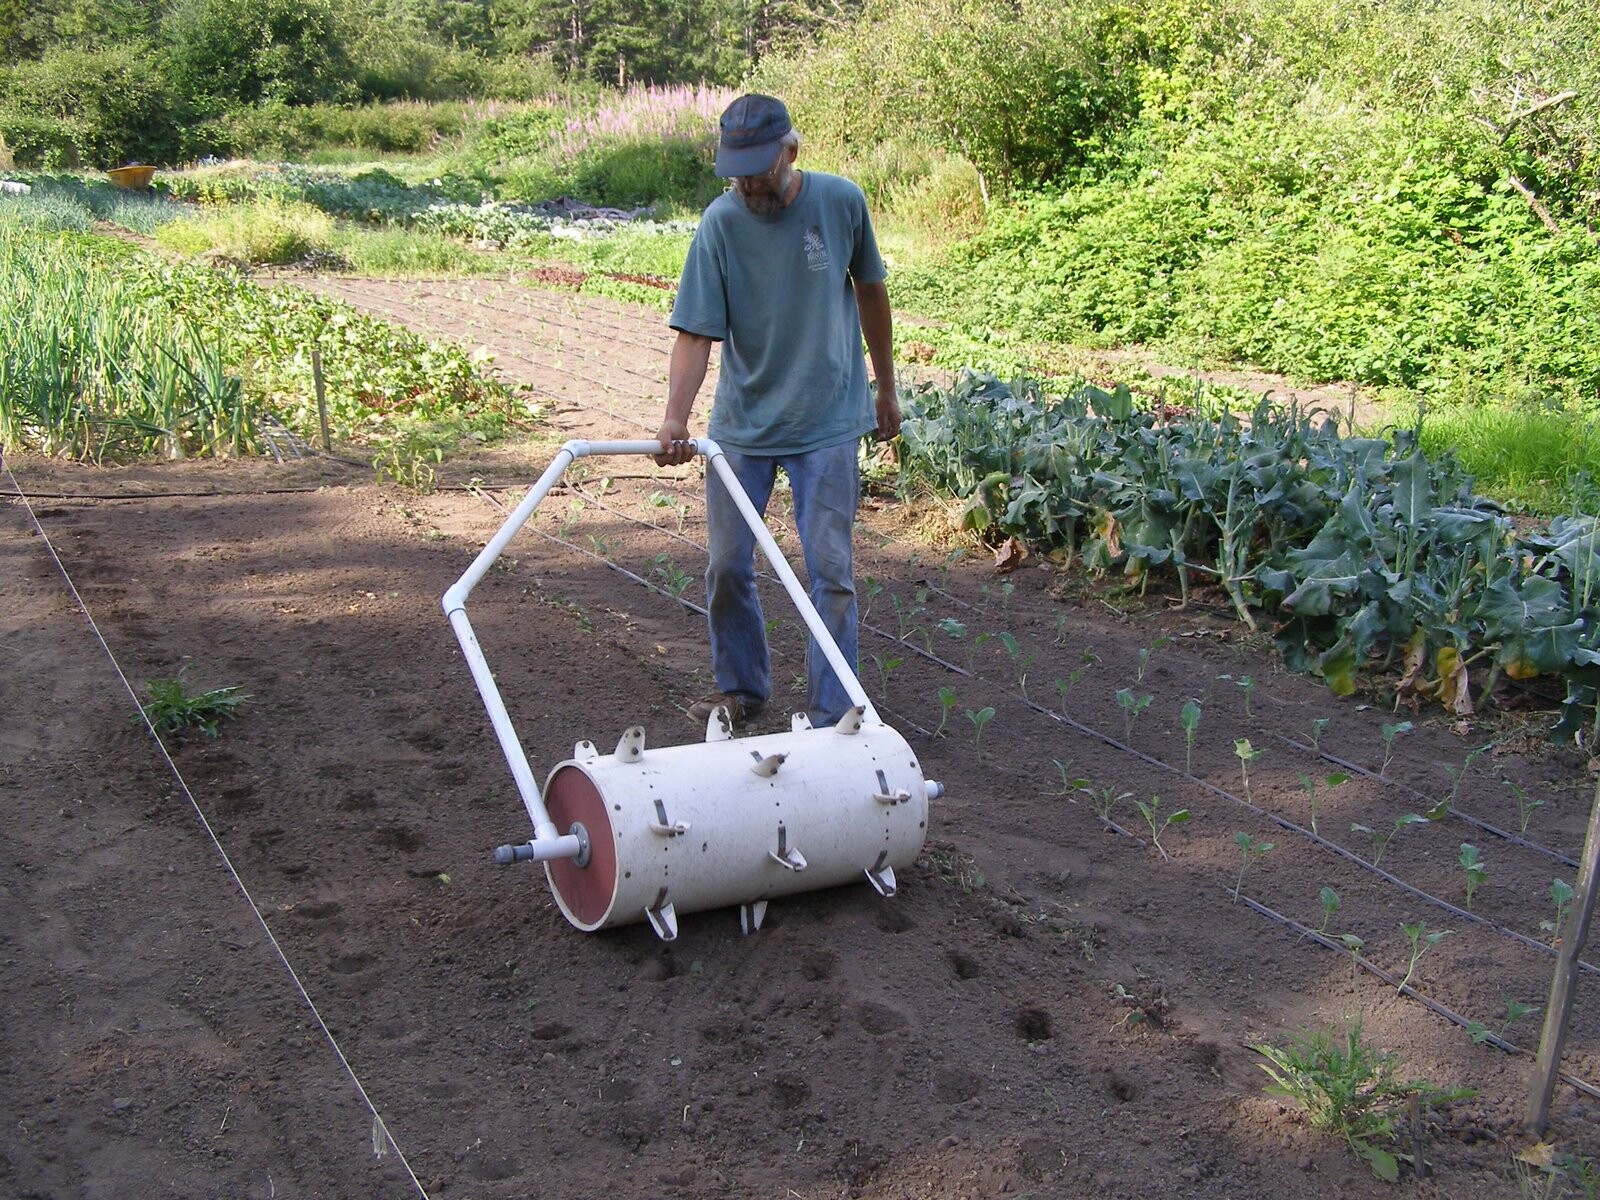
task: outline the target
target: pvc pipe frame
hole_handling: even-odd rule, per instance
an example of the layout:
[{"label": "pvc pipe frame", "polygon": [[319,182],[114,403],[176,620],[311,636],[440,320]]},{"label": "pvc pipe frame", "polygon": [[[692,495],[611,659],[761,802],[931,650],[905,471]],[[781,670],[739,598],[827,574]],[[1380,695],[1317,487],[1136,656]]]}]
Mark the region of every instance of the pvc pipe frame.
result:
[{"label": "pvc pipe frame", "polygon": [[[458,581],[444,593],[441,604],[461,647],[536,834],[522,856],[537,861],[580,856],[583,840],[575,833],[562,834],[551,821],[529,763],[465,610],[467,597],[575,459],[603,455],[657,455],[662,445],[656,440],[600,441],[571,440],[562,446],[552,462]],[[863,721],[882,723],[851,665],[847,661],[715,441],[702,438],[690,441],[696,453],[706,458],[723,482],[781,583],[852,701],[863,710]]]}]

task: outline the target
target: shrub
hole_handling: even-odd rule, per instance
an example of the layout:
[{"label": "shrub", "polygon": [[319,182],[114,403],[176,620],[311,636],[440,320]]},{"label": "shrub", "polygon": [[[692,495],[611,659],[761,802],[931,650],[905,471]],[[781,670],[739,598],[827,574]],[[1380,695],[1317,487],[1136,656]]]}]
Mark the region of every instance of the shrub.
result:
[{"label": "shrub", "polygon": [[184,150],[182,128],[189,115],[180,95],[169,86],[147,46],[123,45],[97,50],[56,49],[37,62],[18,63],[5,77],[3,98],[0,102],[0,132],[18,163],[53,168],[65,166],[112,167],[132,160],[166,164],[180,160]]},{"label": "shrub", "polygon": [[333,222],[326,214],[306,204],[268,200],[206,212],[196,217],[169,222],[156,230],[156,241],[177,252],[193,255],[207,254],[244,264],[284,264],[301,260],[314,253],[329,251],[333,236]]}]

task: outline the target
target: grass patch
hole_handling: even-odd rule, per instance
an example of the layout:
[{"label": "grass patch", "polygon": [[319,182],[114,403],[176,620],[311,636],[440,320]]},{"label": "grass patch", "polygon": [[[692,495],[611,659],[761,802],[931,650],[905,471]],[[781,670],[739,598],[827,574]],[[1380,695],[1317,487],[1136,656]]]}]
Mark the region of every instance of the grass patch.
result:
[{"label": "grass patch", "polygon": [[1594,511],[1600,498],[1600,417],[1559,409],[1464,407],[1427,411],[1421,427],[1421,446],[1430,456],[1450,451],[1475,478],[1478,489],[1502,501],[1545,516],[1574,511]]},{"label": "grass patch", "polygon": [[261,200],[246,204],[204,210],[198,215],[168,222],[155,231],[156,242],[171,251],[192,256],[208,254],[246,264],[288,264],[318,252],[330,252],[334,239],[334,220],[306,203]]},{"label": "grass patch", "polygon": [[492,273],[505,270],[504,262],[494,256],[477,252],[457,241],[438,234],[389,229],[370,232],[350,229],[336,231],[333,248],[358,274],[386,276],[425,275],[471,275]]}]

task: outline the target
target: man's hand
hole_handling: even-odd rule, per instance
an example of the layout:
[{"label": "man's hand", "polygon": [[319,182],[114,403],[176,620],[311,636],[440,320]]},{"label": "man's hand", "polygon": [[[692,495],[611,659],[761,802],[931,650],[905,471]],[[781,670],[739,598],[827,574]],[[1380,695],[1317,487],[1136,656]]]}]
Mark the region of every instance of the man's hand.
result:
[{"label": "man's hand", "polygon": [[653,457],[659,466],[677,466],[689,461],[695,456],[695,448],[689,437],[689,432],[686,422],[666,419],[657,434],[663,452]]},{"label": "man's hand", "polygon": [[880,380],[877,385],[876,413],[877,425],[876,435],[880,441],[890,441],[899,434],[901,426],[901,412],[898,404],[895,386],[892,377],[888,381]]}]

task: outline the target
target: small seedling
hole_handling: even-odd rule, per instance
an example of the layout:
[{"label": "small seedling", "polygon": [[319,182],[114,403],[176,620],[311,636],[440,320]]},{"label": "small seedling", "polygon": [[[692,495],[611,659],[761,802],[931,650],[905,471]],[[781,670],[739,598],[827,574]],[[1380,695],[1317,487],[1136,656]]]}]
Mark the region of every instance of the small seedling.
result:
[{"label": "small seedling", "polygon": [[595,554],[603,558],[608,557],[612,546],[611,542],[603,536],[590,534],[586,536]]},{"label": "small seedling", "polygon": [[1180,723],[1185,735],[1186,755],[1185,773],[1192,775],[1192,750],[1195,743],[1202,716],[1202,710],[1198,700],[1188,699],[1180,712]]},{"label": "small seedling", "polygon": [[1537,797],[1530,797],[1525,789],[1510,779],[1502,779],[1502,783],[1511,790],[1516,800],[1518,809],[1519,833],[1525,836],[1532,814],[1539,808],[1544,807],[1544,799]]},{"label": "small seedling", "polygon": [[873,654],[872,660],[877,670],[880,684],[880,697],[887,700],[889,678],[894,671],[904,664],[904,659],[898,656]]},{"label": "small seedling", "polygon": [[1415,813],[1409,813],[1396,818],[1391,829],[1385,830],[1376,830],[1361,823],[1352,823],[1349,830],[1353,833],[1361,833],[1367,835],[1372,845],[1374,854],[1371,865],[1377,868],[1388,845],[1401,829],[1411,825],[1427,823],[1429,818]]},{"label": "small seedling", "polygon": [[1150,663],[1152,655],[1156,650],[1173,641],[1171,636],[1159,636],[1147,647],[1143,647],[1137,652],[1138,664],[1136,671],[1136,682],[1142,682]]},{"label": "small seedling", "polygon": [[649,503],[659,508],[669,509],[676,515],[676,531],[682,535],[687,509],[687,504],[682,498],[659,491],[654,491],[647,498]]},{"label": "small seedling", "polygon": [[975,728],[974,745],[976,750],[981,749],[981,735],[985,726],[994,718],[996,711],[992,706],[986,706],[978,710],[966,709],[965,714]]},{"label": "small seedling", "polygon": [[1480,857],[1479,849],[1473,845],[1464,842],[1461,846],[1458,860],[1465,872],[1465,908],[1471,909],[1475,893],[1486,879],[1486,865]]},{"label": "small seedling", "polygon": [[[915,618],[921,615],[925,609],[920,602],[904,603],[897,594],[891,594],[891,602],[895,610],[897,626],[897,635],[900,641],[906,640],[908,633],[916,623]],[[916,592],[918,598],[924,597],[926,593],[925,589]]]},{"label": "small seedling", "polygon": [[563,540],[567,540],[579,521],[585,506],[581,499],[574,499],[569,503],[567,519],[561,525],[559,529],[559,535]]},{"label": "small seedling", "polygon": [[1251,799],[1248,772],[1248,765],[1262,755],[1266,751],[1254,749],[1248,738],[1235,740],[1235,754],[1240,759],[1243,784],[1247,799]]},{"label": "small seedling", "polygon": [[1381,726],[1381,733],[1384,744],[1384,757],[1379,774],[1380,778],[1386,778],[1386,773],[1393,756],[1395,739],[1401,734],[1411,732],[1414,726],[1409,720],[1393,724],[1385,724]]},{"label": "small seedling", "polygon": [[1574,895],[1573,888],[1563,880],[1557,878],[1552,881],[1549,898],[1555,907],[1555,917],[1553,921],[1542,921],[1539,929],[1551,935],[1551,946],[1561,945],[1563,927]]},{"label": "small seedling", "polygon": [[949,716],[958,703],[956,692],[948,686],[941,686],[938,692],[938,697],[941,707],[939,723],[933,734],[936,737],[942,736],[942,732]]},{"label": "small seedling", "polygon": [[1059,797],[1064,797],[1083,792],[1090,788],[1090,781],[1086,778],[1074,777],[1070,774],[1075,761],[1069,759],[1066,763],[1052,759],[1052,763],[1058,771],[1061,785],[1058,791],[1050,794]]},{"label": "small seedling", "polygon": [[1113,787],[1107,786],[1096,790],[1089,788],[1084,789],[1091,797],[1091,803],[1102,824],[1111,825],[1110,812],[1124,800],[1132,799],[1132,793],[1127,791],[1118,791]]},{"label": "small seedling", "polygon": [[1054,623],[1055,629],[1054,645],[1063,645],[1067,635],[1067,619],[1065,613],[1057,612]]},{"label": "small seedling", "polygon": [[1000,585],[1000,589],[1002,600],[1002,610],[1007,612],[1009,601],[1015,590],[1016,585],[1011,580],[1003,580]]},{"label": "small seedling", "polygon": [[1480,1022],[1472,1021],[1467,1024],[1466,1028],[1474,1044],[1481,1044],[1491,1037],[1503,1039],[1511,1027],[1524,1016],[1541,1012],[1541,1006],[1536,1004],[1524,1004],[1515,1000],[1508,996],[1504,996],[1506,1007],[1506,1019],[1497,1030],[1491,1030]]},{"label": "small seedling", "polygon": [[1364,940],[1355,934],[1346,933],[1333,936],[1334,940],[1338,941],[1344,948],[1349,956],[1351,965],[1351,985],[1354,990],[1360,967],[1360,961],[1361,953],[1364,948]]},{"label": "small seedling", "polygon": [[861,611],[860,620],[864,625],[870,612],[873,600],[884,591],[884,585],[873,577],[865,576],[862,581],[865,594],[866,602]]},{"label": "small seedling", "polygon": [[1494,743],[1490,742],[1474,748],[1468,752],[1459,767],[1446,763],[1445,768],[1451,779],[1451,787],[1447,797],[1443,803],[1446,808],[1455,804],[1461,786],[1474,761],[1493,747]]},{"label": "small seedling", "polygon": [[954,641],[964,641],[967,635],[967,626],[953,617],[947,617],[937,622],[936,628]]},{"label": "small seedling", "polygon": [[1314,750],[1320,753],[1320,738],[1331,723],[1331,718],[1314,718],[1312,724],[1311,742]]},{"label": "small seedling", "polygon": [[1008,632],[1002,631],[997,635],[1008,655],[1018,679],[1019,689],[1022,695],[1026,700],[1026,680],[1028,670],[1037,657],[1036,653],[1024,654],[1016,638]]},{"label": "small seedling", "polygon": [[1247,718],[1252,716],[1252,703],[1255,686],[1255,682],[1252,675],[1242,675],[1236,678],[1230,674],[1225,674],[1218,677],[1220,679],[1233,681],[1244,693],[1245,701],[1245,711]]},{"label": "small seedling", "polygon": [[[1311,829],[1314,835],[1318,833],[1317,824],[1320,802],[1317,791],[1320,782],[1313,777],[1301,773],[1297,776],[1308,796]],[[1348,781],[1350,777],[1348,774],[1335,772],[1325,776],[1321,783],[1329,790]]]},{"label": "small seedling", "polygon": [[679,568],[663,555],[657,557],[655,573],[663,588],[675,600],[680,600],[693,581],[693,577]]},{"label": "small seedling", "polygon": [[188,692],[180,674],[177,678],[146,680],[145,687],[150,700],[141,706],[142,715],[158,733],[174,732],[193,727],[209,737],[217,737],[219,723],[223,720],[236,718],[240,707],[250,698],[235,685],[192,694]]},{"label": "small seedling", "polygon": [[1188,809],[1179,809],[1168,814],[1157,824],[1161,802],[1160,797],[1153,794],[1151,800],[1148,804],[1135,798],[1135,804],[1139,809],[1151,831],[1153,845],[1161,854],[1164,860],[1171,859],[1159,841],[1159,837],[1170,825],[1185,823],[1192,817]]},{"label": "small seedling", "polygon": [[1319,902],[1323,914],[1322,921],[1318,929],[1317,933],[1326,933],[1327,927],[1333,914],[1338,911],[1341,905],[1341,901],[1336,891],[1328,886],[1324,886],[1319,893]]},{"label": "small seedling", "polygon": [[1445,938],[1451,935],[1453,931],[1443,930],[1428,932],[1426,922],[1420,921],[1412,924],[1402,923],[1401,928],[1406,934],[1410,943],[1411,951],[1407,970],[1397,989],[1397,994],[1403,993],[1412,977],[1418,962],[1425,953]]},{"label": "small seedling", "polygon": [[1131,689],[1123,688],[1116,693],[1116,699],[1123,712],[1125,735],[1125,742],[1131,742],[1131,734],[1133,723],[1149,706],[1153,699],[1153,695],[1147,694],[1137,697]]},{"label": "small seedling", "polygon": [[1275,843],[1257,840],[1241,830],[1236,836],[1235,840],[1242,852],[1242,860],[1233,895],[1233,900],[1236,904],[1240,896],[1244,875],[1248,867],[1275,849]]}]

